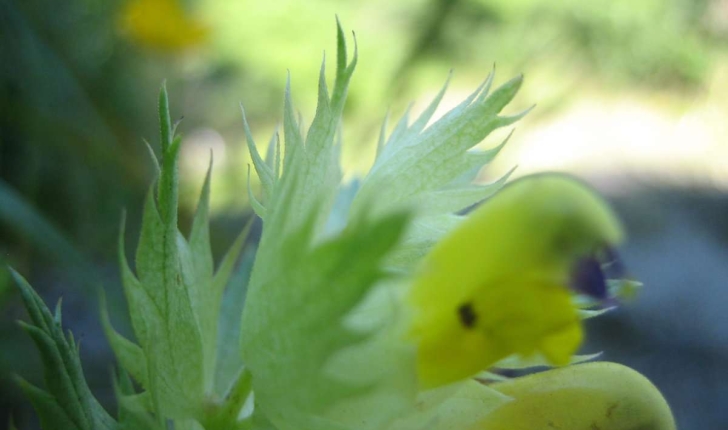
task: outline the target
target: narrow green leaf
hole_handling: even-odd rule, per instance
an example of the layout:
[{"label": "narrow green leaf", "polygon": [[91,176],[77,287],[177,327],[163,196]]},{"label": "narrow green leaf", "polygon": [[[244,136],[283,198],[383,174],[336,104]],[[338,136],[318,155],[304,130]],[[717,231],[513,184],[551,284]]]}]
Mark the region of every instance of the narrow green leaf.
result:
[{"label": "narrow green leaf", "polygon": [[16,284],[19,289],[26,309],[33,323],[42,330],[49,331],[54,324],[52,316],[42,300],[27,282],[23,276],[9,266],[8,268]]},{"label": "narrow green leaf", "polygon": [[493,115],[499,113],[507,104],[511,102],[522,85],[523,79],[523,75],[522,74],[513,78],[495,90],[492,94],[487,95],[490,85],[483,91],[475,103],[488,107],[483,111],[487,115]]},{"label": "narrow green leaf", "polygon": [[179,175],[178,164],[178,160],[179,150],[181,146],[181,137],[174,138],[164,153],[162,160],[162,168],[158,184],[158,190],[157,203],[160,217],[169,230],[176,230],[177,226],[178,186]]},{"label": "narrow green leaf", "polygon": [[280,175],[280,141],[278,131],[278,127],[276,127],[269,140],[268,145],[266,151],[266,155],[264,160],[269,169],[272,173],[272,176],[275,182],[279,179]]},{"label": "narrow green leaf", "polygon": [[105,295],[102,289],[100,297],[101,319],[105,335],[111,346],[117,359],[122,367],[132,375],[136,381],[144,387],[148,387],[147,360],[141,347],[125,338],[115,331],[110,321],[107,308]]},{"label": "narrow green leaf", "polygon": [[419,209],[422,215],[453,213],[457,213],[474,205],[495,194],[505,183],[515,169],[512,169],[504,175],[492,183],[484,185],[467,185],[423,193],[418,197],[416,205]]},{"label": "narrow green leaf", "polygon": [[212,153],[205,178],[194,217],[189,238],[189,244],[190,250],[194,258],[193,262],[198,273],[205,277],[211,276],[213,272],[213,260],[210,243],[209,214],[211,178],[213,164]]},{"label": "narrow green leaf", "polygon": [[45,372],[45,382],[50,392],[54,394],[55,401],[60,409],[64,411],[72,422],[80,429],[91,429],[90,414],[90,408],[85,408],[78,400],[73,381],[67,371],[66,366],[55,342],[46,332],[37,327],[19,322],[24,331],[32,338],[41,355]]},{"label": "narrow green leaf", "polygon": [[337,15],[336,17],[337,45],[337,76],[345,70],[347,65],[347,51],[346,42],[343,29],[340,21]]},{"label": "narrow green leaf", "polygon": [[495,74],[496,68],[495,63],[492,68],[482,86],[482,90],[480,91],[475,103],[479,103],[485,100],[485,98],[489,96]]},{"label": "narrow green leaf", "polygon": [[376,157],[378,159],[384,148],[386,140],[386,130],[388,125],[389,117],[389,111],[387,111],[381,125],[377,143],[376,152]]},{"label": "narrow green leaf", "polygon": [[173,138],[171,121],[168,96],[166,86],[166,82],[163,82],[162,86],[161,86],[159,95],[158,106],[160,125],[160,139],[163,157],[163,162],[166,155],[167,151],[171,144]]},{"label": "narrow green leaf", "polygon": [[287,171],[291,161],[295,159],[295,154],[297,150],[302,150],[303,140],[298,122],[295,116],[293,104],[291,96],[291,88],[290,75],[289,73],[286,83],[284,97],[284,110],[283,125],[285,146],[284,173]]},{"label": "narrow green leaf", "polygon": [[250,176],[250,166],[248,166],[248,173],[247,188],[249,200],[252,208],[257,216],[264,220],[267,218],[267,211],[263,204],[258,201],[254,194],[252,190]]},{"label": "narrow green leaf", "polygon": [[127,374],[121,369],[117,378],[113,378],[113,387],[118,406],[119,426],[119,430],[166,430],[166,426],[162,427],[154,418],[149,411],[152,407],[151,402],[151,397],[148,392],[139,394],[135,393],[132,383]]},{"label": "narrow green leaf", "polygon": [[51,430],[55,429],[62,430],[83,430],[90,429],[90,427],[81,427],[76,423],[67,415],[62,407],[57,403],[55,398],[51,395],[27,382],[20,377],[16,377],[16,383],[20,386],[24,393],[30,400],[39,417],[42,428],[46,430]]},{"label": "narrow green leaf", "polygon": [[253,139],[251,131],[242,104],[240,105],[248,149],[254,166],[263,187],[264,192],[266,196],[270,196],[272,192],[275,181],[274,172],[265,162],[261,156]]},{"label": "narrow green leaf", "polygon": [[330,98],[326,81],[325,71],[326,67],[326,58],[325,52],[320,66],[318,78],[318,91],[317,96],[316,115],[325,112],[324,115],[330,115]]},{"label": "narrow green leaf", "polygon": [[53,315],[53,319],[54,325],[58,326],[59,328],[62,324],[62,298],[59,298],[58,303],[57,301],[56,306]]},{"label": "narrow green leaf", "polygon": [[318,153],[332,147],[337,125],[334,121],[338,122],[339,118],[331,109],[328,91],[325,76],[325,55],[319,71],[318,92],[318,99],[315,116],[310,128],[306,137],[306,151],[312,153],[311,158],[318,158]]},{"label": "narrow green leaf", "polygon": [[[143,289],[139,281],[132,271],[127,260],[125,248],[125,221],[126,215],[123,211],[120,226],[118,244],[118,253],[122,284],[125,295],[129,308],[129,313],[133,328],[137,338],[142,345],[147,344],[149,337],[146,316],[151,315],[146,309],[154,306],[154,302],[147,292]],[[152,197],[148,196],[148,202]],[[159,313],[156,309],[154,312]]]},{"label": "narrow green leaf", "polygon": [[358,61],[358,45],[355,33],[352,33],[354,44],[354,50],[351,61],[347,64],[348,58],[346,40],[343,30],[337,17],[337,62],[336,75],[333,93],[331,97],[331,102],[332,110],[337,116],[341,114],[346,97],[349,83],[357,65]]},{"label": "narrow green leaf", "polygon": [[34,325],[18,322],[24,331],[32,338],[40,353],[44,369],[45,384],[49,392],[46,393],[21,381],[19,382],[33,402],[42,420],[48,418],[51,424],[53,417],[62,421],[61,413],[73,427],[81,430],[114,429],[117,424],[100,405],[90,392],[81,367],[78,347],[70,333],[68,338],[63,334],[60,302],[53,317],[48,308],[23,277],[11,269]]},{"label": "narrow green leaf", "polygon": [[275,137],[276,143],[274,161],[274,170],[276,179],[280,178],[281,166],[282,165],[281,158],[282,157],[281,152],[280,138],[279,134],[276,128]]},{"label": "narrow green leaf", "polygon": [[145,139],[143,139],[143,141],[147,149],[151,159],[155,168],[156,174],[159,175],[161,174],[161,166],[157,157],[150,143]]},{"label": "narrow green leaf", "polygon": [[[384,148],[385,156],[393,152],[398,149],[398,142],[405,142],[404,135],[405,137],[409,124],[409,117],[414,103],[410,102],[402,115],[402,116],[395,126]],[[371,170],[370,174],[375,171],[381,163],[375,163]]]},{"label": "narrow green leaf", "polygon": [[177,244],[183,280],[187,290],[192,308],[199,326],[203,349],[205,384],[205,390],[211,389],[213,384],[217,336],[217,329],[220,301],[222,297],[222,292],[212,288],[212,283],[214,267],[209,234],[209,206],[212,165],[212,155],[194,218],[188,244],[179,233]]}]

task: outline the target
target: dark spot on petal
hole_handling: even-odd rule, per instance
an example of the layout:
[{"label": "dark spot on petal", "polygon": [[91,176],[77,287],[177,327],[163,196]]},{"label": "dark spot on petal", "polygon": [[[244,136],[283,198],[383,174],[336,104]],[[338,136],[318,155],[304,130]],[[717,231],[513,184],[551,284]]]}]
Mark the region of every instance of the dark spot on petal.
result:
[{"label": "dark spot on petal", "polygon": [[475,313],[471,303],[467,303],[462,305],[458,309],[458,313],[461,323],[467,328],[471,328],[474,326],[477,319],[477,315]]},{"label": "dark spot on petal", "polygon": [[586,295],[600,299],[605,299],[607,296],[607,288],[605,276],[599,261],[591,256],[577,261],[572,269],[571,280],[571,286],[573,290]]}]

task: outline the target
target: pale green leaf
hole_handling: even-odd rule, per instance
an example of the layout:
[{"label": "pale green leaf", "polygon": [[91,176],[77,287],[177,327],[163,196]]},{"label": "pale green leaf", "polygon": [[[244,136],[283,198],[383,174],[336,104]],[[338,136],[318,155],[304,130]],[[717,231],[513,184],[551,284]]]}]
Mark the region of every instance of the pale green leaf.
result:
[{"label": "pale green leaf", "polygon": [[113,387],[118,406],[118,413],[120,430],[161,430],[165,427],[157,421],[149,411],[153,409],[151,397],[148,392],[140,393],[136,393],[128,375],[124,370],[120,370],[118,377],[113,379]]},{"label": "pale green leaf", "polygon": [[148,387],[148,378],[146,360],[144,353],[141,347],[127,339],[114,330],[109,317],[106,302],[105,295],[102,290],[100,298],[101,318],[103,328],[107,339],[112,348],[117,359],[122,367],[131,374],[134,379],[144,387]]},{"label": "pale green leaf", "polygon": [[388,429],[395,430],[436,430],[469,429],[486,418],[488,414],[513,399],[485,385],[474,380],[468,380],[463,382],[448,385],[418,394],[415,410],[394,422]]},{"label": "pale green leaf", "polygon": [[273,169],[263,160],[258,150],[254,140],[246,117],[244,107],[240,105],[248,149],[256,171],[263,187],[264,192],[266,196],[270,196],[273,191],[276,179]]},{"label": "pale green leaf", "polygon": [[403,341],[406,337],[406,317],[401,306],[403,286],[399,281],[379,283],[358,306],[349,313],[343,321],[344,326],[353,332],[365,335],[365,340],[336,352],[326,363],[324,371],[332,380],[346,383],[353,387],[363,387],[359,393],[332,402],[325,413],[326,417],[348,428],[376,430],[384,428],[395,419],[404,415],[414,407],[418,384],[415,369],[415,345]]},{"label": "pale green leaf", "polygon": [[[283,127],[285,140],[285,156],[283,160],[283,170],[275,192],[265,204],[265,228],[261,240],[260,257],[264,262],[269,258],[266,254],[273,251],[267,245],[269,231],[274,231],[276,235],[284,236],[296,231],[314,215],[314,228],[317,233],[323,229],[341,177],[338,157],[339,153],[334,141],[337,133],[350,79],[356,65],[357,57],[356,49],[352,61],[347,65],[347,58],[338,57],[335,83],[329,101],[327,97],[328,89],[320,76],[319,82],[320,100],[327,99],[317,110],[306,137],[305,142],[300,130],[302,126],[295,116],[290,90],[290,76],[286,86]],[[338,27],[337,49],[339,54],[346,56],[346,45],[342,30]]]},{"label": "pale green leaf", "polygon": [[[290,237],[280,248],[280,261],[286,262],[286,270],[278,270],[260,290],[264,295],[259,298],[249,291],[244,312],[243,327],[243,343],[244,361],[254,375],[253,380],[257,403],[272,422],[282,429],[297,428],[343,428],[325,416],[326,410],[335,402],[358,393],[367,388],[325,376],[322,370],[332,354],[363,340],[363,335],[347,328],[341,323],[345,315],[354,307],[381,276],[380,265],[383,257],[397,241],[407,219],[400,214],[369,223],[348,227],[338,236],[310,250],[311,230],[303,230],[299,236]],[[254,271],[251,287],[256,284]]]},{"label": "pale green leaf", "polygon": [[188,244],[181,234],[177,234],[177,244],[184,283],[188,292],[192,309],[199,327],[203,350],[205,389],[207,392],[212,388],[216,358],[217,340],[217,330],[219,311],[224,285],[219,288],[215,288],[212,281],[214,268],[209,235],[209,206],[212,163],[211,159],[200,196],[196,212],[193,221]]},{"label": "pale green leaf", "polygon": [[169,101],[166,86],[166,81],[164,81],[160,90],[158,101],[158,111],[160,122],[161,149],[163,154],[166,154],[168,149],[171,144],[173,137],[172,125],[169,106]]},{"label": "pale green leaf", "polygon": [[457,213],[483,201],[487,198],[493,195],[503,186],[514,170],[512,169],[493,183],[483,185],[472,184],[446,188],[421,194],[415,203],[422,215],[452,213]]},{"label": "pale green leaf", "polygon": [[255,196],[252,189],[251,181],[250,166],[248,166],[247,185],[248,198],[252,208],[256,215],[262,219],[266,220],[267,216],[267,210],[264,206]]},{"label": "pale green leaf", "polygon": [[[150,377],[149,388],[158,399],[163,412],[172,417],[184,417],[195,413],[204,392],[203,349],[200,330],[195,317],[187,285],[180,262],[178,235],[176,224],[176,214],[169,216],[170,221],[164,223],[150,191],[145,207],[141,235],[137,251],[136,265],[139,285],[146,295],[137,293],[137,299],[147,302],[139,309],[132,302],[129,306],[133,321],[137,313],[139,318],[145,320],[146,339],[139,339],[148,361],[147,365]],[[169,190],[170,194],[177,191]]]},{"label": "pale green leaf", "polygon": [[392,267],[405,269],[410,268],[424,257],[433,245],[465,218],[463,216],[451,214],[445,214],[441,215],[435,215],[418,217],[410,224],[401,244],[393,251],[387,260],[387,265]]},{"label": "pale green leaf", "polygon": [[[413,134],[405,133],[401,140],[388,143],[396,147],[385,157],[379,157],[362,185],[361,197],[354,205],[378,204],[391,205],[395,202],[405,201],[421,192],[435,190],[446,186],[466,170],[463,161],[466,151],[481,141],[494,130],[511,124],[524,114],[508,117],[500,117],[496,115],[513,98],[520,87],[523,78],[518,77],[503,85],[487,98],[479,98],[456,115],[447,115],[421,132],[413,128]],[[491,157],[497,153],[498,148],[491,152]],[[368,202],[373,199],[376,195],[376,202]]]}]

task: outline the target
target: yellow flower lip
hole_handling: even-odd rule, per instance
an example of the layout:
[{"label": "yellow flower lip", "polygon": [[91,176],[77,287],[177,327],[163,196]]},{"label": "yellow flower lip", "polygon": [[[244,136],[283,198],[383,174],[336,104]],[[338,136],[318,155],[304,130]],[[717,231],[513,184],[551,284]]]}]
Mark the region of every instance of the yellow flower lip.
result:
[{"label": "yellow flower lip", "polygon": [[511,355],[526,357],[540,354],[555,366],[567,365],[583,340],[583,329],[573,298],[574,290],[598,298],[607,298],[608,288],[604,263],[614,264],[616,253],[609,248],[605,250],[604,244],[617,245],[622,239],[621,225],[605,201],[586,184],[564,174],[537,174],[516,180],[474,211],[435,246],[424,259],[407,296],[413,312],[410,335],[417,345],[418,373],[423,387],[433,387],[468,378]]}]

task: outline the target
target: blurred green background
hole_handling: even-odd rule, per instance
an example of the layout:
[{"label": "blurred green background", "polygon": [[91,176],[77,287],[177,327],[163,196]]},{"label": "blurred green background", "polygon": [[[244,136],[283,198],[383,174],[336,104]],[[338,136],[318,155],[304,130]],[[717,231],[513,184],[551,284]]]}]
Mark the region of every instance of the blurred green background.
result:
[{"label": "blurred green background", "polygon": [[[279,121],[287,72],[291,74],[293,98],[304,119],[311,120],[315,110],[316,78],[325,50],[332,76],[335,47],[335,13],[347,30],[355,30],[360,56],[346,111],[344,163],[349,178],[365,172],[373,158],[377,132],[387,109],[396,120],[411,101],[416,114],[455,70],[441,112],[459,101],[497,65],[497,83],[524,72],[526,84],[508,112],[515,113],[536,103],[496,162],[482,173],[482,180],[494,179],[518,164],[517,174],[556,169],[574,172],[595,184],[610,196],[626,221],[633,240],[625,251],[627,263],[647,287],[637,302],[592,323],[590,351],[605,350],[604,359],[625,362],[649,376],[665,392],[683,429],[724,429],[728,423],[728,360],[728,318],[722,308],[727,301],[728,137],[728,0],[624,0],[604,1],[468,0],[338,1],[110,0],[0,0],[0,261],[21,271],[49,302],[63,296],[66,326],[81,338],[83,360],[92,389],[110,405],[110,374],[113,360],[101,332],[96,308],[98,287],[107,289],[114,319],[124,332],[125,307],[119,285],[115,253],[121,209],[128,210],[130,250],[137,236],[141,201],[155,173],[143,140],[157,143],[156,98],[161,81],[167,79],[173,115],[184,118],[179,128],[185,139],[182,155],[182,226],[185,230],[212,150],[215,160],[213,187],[213,242],[218,256],[250,215],[245,188],[248,162],[238,104],[242,102],[258,142],[266,142]],[[35,428],[33,417],[10,377],[14,372],[34,382],[41,381],[37,354],[14,320],[27,318],[5,270],[0,273],[0,429],[12,412],[20,428]],[[502,134],[486,140],[485,146],[495,145]]]}]

